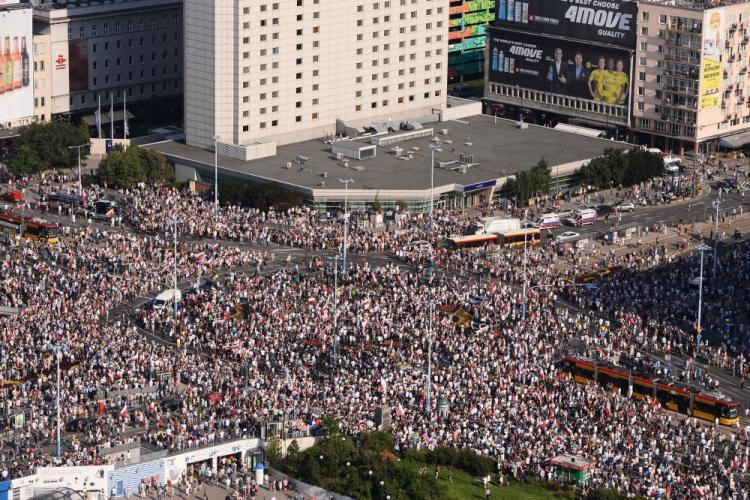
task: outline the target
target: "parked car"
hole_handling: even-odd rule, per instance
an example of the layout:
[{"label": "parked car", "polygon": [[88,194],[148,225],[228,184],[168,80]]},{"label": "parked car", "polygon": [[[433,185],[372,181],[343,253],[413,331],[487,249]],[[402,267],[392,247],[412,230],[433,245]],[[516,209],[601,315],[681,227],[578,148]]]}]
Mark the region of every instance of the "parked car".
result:
[{"label": "parked car", "polygon": [[613,208],[618,212],[631,212],[635,209],[635,205],[631,202],[626,202],[624,201],[619,203]]},{"label": "parked car", "polygon": [[611,205],[605,204],[603,204],[596,207],[596,210],[599,215],[604,215],[613,213],[616,210]]},{"label": "parked car", "polygon": [[576,232],[571,231],[567,231],[558,235],[555,239],[557,242],[562,243],[573,241],[574,241],[580,237],[580,234]]}]

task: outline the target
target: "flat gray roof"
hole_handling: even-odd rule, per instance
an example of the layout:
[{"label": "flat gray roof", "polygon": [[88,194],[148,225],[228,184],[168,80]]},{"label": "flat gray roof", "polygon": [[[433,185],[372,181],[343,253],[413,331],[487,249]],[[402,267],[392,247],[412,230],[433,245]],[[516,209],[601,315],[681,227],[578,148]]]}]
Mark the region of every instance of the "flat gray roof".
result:
[{"label": "flat gray roof", "polygon": [[[553,167],[587,160],[601,155],[606,148],[616,146],[627,148],[632,145],[558,131],[545,127],[530,125],[525,129],[519,129],[514,121],[483,115],[477,115],[465,119],[424,124],[425,128],[434,128],[434,137],[440,137],[442,151],[435,154],[436,162],[456,161],[461,153],[475,156],[476,166],[470,168],[464,173],[438,168],[434,170],[435,186],[475,184],[512,175],[519,171],[532,169],[543,157]],[[429,164],[431,136],[377,147],[377,157],[361,160],[348,159],[348,168],[331,153],[331,146],[320,139],[277,147],[277,156],[248,161],[219,156],[219,170],[237,177],[245,176],[249,179],[267,180],[305,190],[322,189],[344,189],[338,178],[352,178],[356,189],[389,190],[429,190],[430,180]],[[214,153],[175,142],[162,142],[145,146],[161,152],[172,159],[184,159],[194,164],[202,164],[214,171]],[[392,149],[397,146],[402,148],[404,154],[411,151],[413,158],[408,160],[398,159]],[[299,156],[309,158],[302,165],[296,161]],[[285,168],[288,162],[292,162],[292,168]],[[357,142],[370,141],[359,138]],[[326,171],[328,178],[321,176]]]}]

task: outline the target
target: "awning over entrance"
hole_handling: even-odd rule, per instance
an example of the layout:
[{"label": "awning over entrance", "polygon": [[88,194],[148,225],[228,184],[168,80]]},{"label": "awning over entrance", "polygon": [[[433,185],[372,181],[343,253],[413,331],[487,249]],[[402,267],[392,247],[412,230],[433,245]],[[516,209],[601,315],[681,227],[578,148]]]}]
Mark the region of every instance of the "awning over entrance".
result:
[{"label": "awning over entrance", "polygon": [[571,125],[567,124],[559,123],[553,128],[556,130],[594,138],[597,138],[605,135],[605,132],[601,130]]},{"label": "awning over entrance", "polygon": [[[82,116],[82,120],[87,126],[92,126],[96,125],[96,118],[94,114],[89,115]],[[101,121],[102,125],[110,123],[109,112],[102,110],[101,117]],[[123,110],[115,110],[113,114],[115,123],[123,120]],[[129,110],[127,113],[128,120],[129,120],[135,117]]]},{"label": "awning over entrance", "polygon": [[719,146],[724,148],[731,149],[737,149],[746,144],[750,143],[750,131],[743,132],[723,137],[719,141]]}]

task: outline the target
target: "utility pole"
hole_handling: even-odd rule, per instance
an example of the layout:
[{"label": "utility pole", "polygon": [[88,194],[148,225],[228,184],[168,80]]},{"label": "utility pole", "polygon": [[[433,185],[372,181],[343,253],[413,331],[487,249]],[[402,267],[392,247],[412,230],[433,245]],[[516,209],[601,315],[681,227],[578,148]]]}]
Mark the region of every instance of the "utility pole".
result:
[{"label": "utility pole", "polygon": [[343,266],[342,270],[345,277],[347,273],[347,248],[348,226],[349,219],[348,214],[348,184],[355,181],[352,179],[339,179],[339,183],[340,182],[345,184],[344,219],[345,217],[344,226],[343,256]]},{"label": "utility pole", "polygon": [[57,424],[57,454],[58,462],[61,462],[61,418],[60,395],[60,361],[62,357],[62,351],[67,349],[67,343],[60,343],[58,344],[53,344],[49,346],[49,350],[55,352],[56,360],[57,383],[56,386],[56,402]]}]

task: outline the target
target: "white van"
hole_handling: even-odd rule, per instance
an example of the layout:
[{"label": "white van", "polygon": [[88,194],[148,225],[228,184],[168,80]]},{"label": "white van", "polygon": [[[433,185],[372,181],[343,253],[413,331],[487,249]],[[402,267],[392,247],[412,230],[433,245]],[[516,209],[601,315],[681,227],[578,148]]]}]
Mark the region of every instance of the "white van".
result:
[{"label": "white van", "polygon": [[179,303],[181,300],[181,291],[178,289],[167,289],[160,293],[154,300],[152,306],[154,310],[160,310],[166,307],[172,307],[175,303]]},{"label": "white van", "polygon": [[535,222],[535,227],[542,228],[555,228],[561,226],[561,221],[559,216],[555,213],[550,213],[546,214],[542,214]]}]

